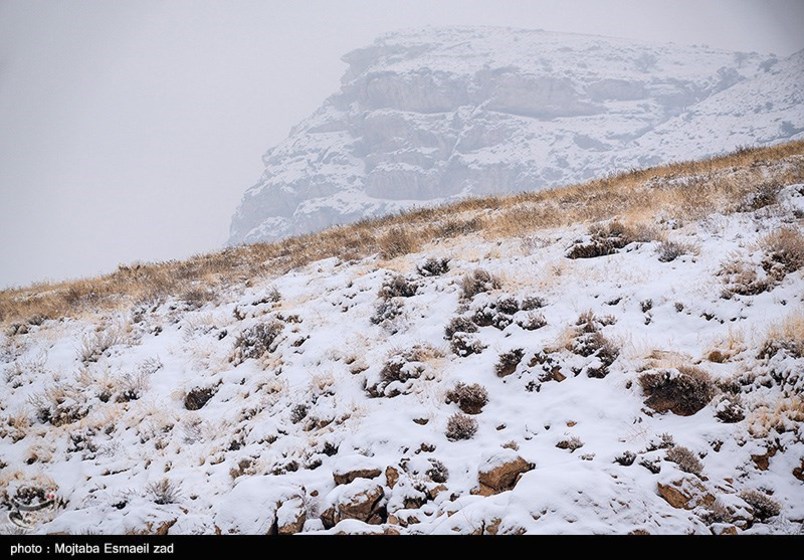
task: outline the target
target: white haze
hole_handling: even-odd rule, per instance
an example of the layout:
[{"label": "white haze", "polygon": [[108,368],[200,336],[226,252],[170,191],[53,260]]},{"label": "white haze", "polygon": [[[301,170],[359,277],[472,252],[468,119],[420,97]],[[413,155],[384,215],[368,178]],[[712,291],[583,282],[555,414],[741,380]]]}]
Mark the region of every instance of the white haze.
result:
[{"label": "white haze", "polygon": [[41,280],[85,276],[113,270],[121,262],[173,259],[219,248],[227,238],[229,219],[245,188],[257,181],[262,169],[260,155],[337,88],[344,67],[339,55],[368,43],[383,32],[423,25],[500,25],[606,35],[679,44],[704,44],[732,50],[774,52],[784,57],[804,47],[804,4],[797,0],[625,1],[466,1],[256,1],[70,1],[7,0],[0,4],[0,287]]}]

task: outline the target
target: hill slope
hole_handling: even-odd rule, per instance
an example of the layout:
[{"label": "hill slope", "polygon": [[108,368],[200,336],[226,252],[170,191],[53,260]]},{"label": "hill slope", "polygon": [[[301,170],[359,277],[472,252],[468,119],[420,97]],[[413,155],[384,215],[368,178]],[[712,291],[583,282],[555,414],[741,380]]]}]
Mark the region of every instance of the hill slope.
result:
[{"label": "hill slope", "polygon": [[[804,520],[802,400],[804,361],[804,144],[797,143],[694,164],[669,166],[543,193],[482,199],[341,228],[272,245],[244,247],[183,262],[123,269],[105,278],[0,293],[3,398],[0,402],[0,505],[33,532],[253,533],[314,531],[404,533],[624,533],[797,532]],[[33,512],[15,510],[42,503],[51,491],[56,503]]]},{"label": "hill slope", "polygon": [[293,129],[287,139],[264,155],[265,171],[257,184],[248,189],[232,221],[230,244],[275,240],[361,219],[466,197],[536,190],[604,176],[612,171],[721,154],[742,145],[766,144],[803,137],[804,113],[800,90],[804,75],[801,53],[781,62],[774,57],[674,45],[656,45],[603,37],[496,28],[443,28],[389,34],[343,58],[349,65],[340,89],[312,115]]}]

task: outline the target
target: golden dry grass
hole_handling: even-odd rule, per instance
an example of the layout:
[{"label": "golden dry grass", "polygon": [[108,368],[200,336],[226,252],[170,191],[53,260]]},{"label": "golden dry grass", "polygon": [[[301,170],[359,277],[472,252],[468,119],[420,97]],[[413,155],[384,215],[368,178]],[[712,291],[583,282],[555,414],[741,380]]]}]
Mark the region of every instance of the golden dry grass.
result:
[{"label": "golden dry grass", "polygon": [[757,185],[773,181],[780,185],[804,181],[804,140],[769,147],[739,150],[729,155],[703,161],[675,163],[649,169],[633,171],[572,186],[501,197],[472,198],[457,203],[378,218],[273,243],[241,246],[177,261],[121,267],[112,274],[70,282],[46,283],[0,291],[0,324],[26,323],[39,316],[56,319],[124,307],[150,305],[169,297],[196,299],[203,292],[204,298],[224,287],[248,286],[254,280],[278,275],[300,266],[328,257],[353,260],[374,254],[390,259],[418,250],[430,243],[460,235],[478,234],[490,239],[521,236],[541,229],[617,218],[630,225],[649,224],[664,219],[688,220],[703,217],[715,211],[735,211]]}]

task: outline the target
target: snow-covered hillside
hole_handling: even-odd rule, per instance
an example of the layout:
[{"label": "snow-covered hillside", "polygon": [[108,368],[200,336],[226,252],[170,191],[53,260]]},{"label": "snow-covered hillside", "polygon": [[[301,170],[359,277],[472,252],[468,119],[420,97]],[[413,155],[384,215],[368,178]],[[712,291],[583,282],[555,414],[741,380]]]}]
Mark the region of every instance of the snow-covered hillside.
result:
[{"label": "snow-covered hillside", "polygon": [[259,182],[246,192],[231,224],[230,244],[273,240],[417,206],[430,205],[467,196],[528,191],[604,176],[611,172],[722,153],[740,146],[766,144],[804,137],[804,52],[783,60],[754,53],[733,53],[706,48],[647,44],[603,37],[496,28],[443,28],[384,35],[368,47],[351,52],[343,58],[349,65],[340,90],[263,157],[267,168]]},{"label": "snow-covered hillside", "polygon": [[[0,381],[0,530],[42,533],[464,533],[796,533],[804,521],[804,233],[804,143],[765,159],[750,153],[698,166],[672,167],[534,195],[483,200],[328,232],[275,246],[238,248],[189,262],[124,269],[105,279],[0,294],[2,377]],[[121,286],[114,300],[103,282]],[[246,259],[260,272],[241,273]]]}]

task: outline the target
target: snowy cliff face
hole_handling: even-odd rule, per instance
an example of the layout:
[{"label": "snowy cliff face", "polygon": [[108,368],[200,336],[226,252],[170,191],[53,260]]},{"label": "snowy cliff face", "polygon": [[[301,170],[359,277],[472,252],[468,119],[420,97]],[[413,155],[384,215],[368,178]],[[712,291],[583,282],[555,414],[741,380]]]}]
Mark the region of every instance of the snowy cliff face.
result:
[{"label": "snowy cliff face", "polygon": [[579,181],[614,171],[718,153],[737,147],[804,137],[804,105],[800,88],[804,74],[804,53],[783,60],[765,56],[672,45],[651,45],[601,37],[493,28],[449,28],[388,35],[343,57],[349,65],[340,90],[263,157],[267,169],[258,183],[247,191],[232,221],[230,243],[268,241],[416,206],[430,205],[465,196],[532,190]]}]

